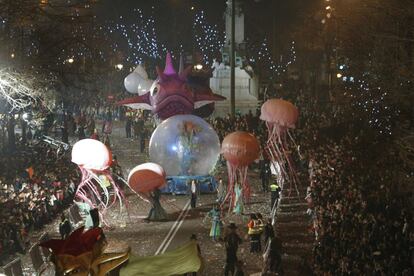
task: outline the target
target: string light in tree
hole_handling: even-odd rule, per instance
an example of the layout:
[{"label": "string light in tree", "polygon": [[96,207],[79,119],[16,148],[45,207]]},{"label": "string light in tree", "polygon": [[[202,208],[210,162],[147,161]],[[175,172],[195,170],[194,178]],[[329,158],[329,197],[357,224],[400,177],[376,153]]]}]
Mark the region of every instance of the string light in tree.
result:
[{"label": "string light in tree", "polygon": [[196,46],[201,51],[205,63],[208,64],[212,61],[216,54],[220,51],[224,44],[224,33],[220,32],[217,25],[210,25],[206,19],[204,12],[205,11],[201,11],[195,15],[193,29],[195,38]]},{"label": "string light in tree", "polygon": [[134,9],[132,16],[135,23],[129,24],[127,18],[120,16],[116,22],[109,22],[104,28],[110,35],[114,41],[120,41],[114,43],[114,51],[118,51],[123,43],[125,43],[129,50],[129,54],[127,56],[127,61],[136,64],[142,63],[144,58],[151,58],[156,59],[161,57],[166,51],[165,46],[159,43],[156,35],[155,22],[153,15],[145,17],[141,9]]},{"label": "string light in tree", "polygon": [[377,129],[380,134],[392,135],[392,122],[395,117],[399,115],[400,111],[390,106],[387,102],[388,92],[380,86],[373,86],[369,83],[375,82],[375,78],[368,73],[366,73],[362,76],[358,78],[349,75],[347,72],[349,68],[345,65],[340,65],[339,68],[341,77],[339,78],[343,83],[345,90],[344,95],[350,98],[352,106],[366,115],[361,118],[367,122],[370,127]]},{"label": "string light in tree", "polygon": [[267,70],[271,76],[273,78],[277,77],[286,72],[289,66],[296,61],[296,56],[295,43],[296,42],[292,41],[290,46],[289,53],[283,57],[281,59],[279,63],[275,62],[269,50],[267,43],[267,39],[265,37],[263,41],[258,47],[249,43],[249,51],[251,57],[249,61]]}]

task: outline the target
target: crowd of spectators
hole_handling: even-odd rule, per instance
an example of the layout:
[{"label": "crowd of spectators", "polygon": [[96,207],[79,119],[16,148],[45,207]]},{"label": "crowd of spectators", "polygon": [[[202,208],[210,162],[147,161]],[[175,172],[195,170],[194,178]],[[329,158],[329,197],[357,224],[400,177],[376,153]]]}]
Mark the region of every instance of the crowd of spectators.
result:
[{"label": "crowd of spectators", "polygon": [[379,173],[364,165],[359,156],[353,154],[352,148],[354,140],[344,139],[337,143],[331,141],[316,149],[311,154],[310,169],[310,186],[307,197],[310,204],[310,208],[317,240],[314,250],[315,270],[318,274],[329,273],[335,275],[342,274],[367,275],[371,274],[380,275],[411,275],[410,264],[410,245],[412,250],[414,239],[414,233],[412,229],[412,219],[408,208],[411,194],[400,194],[388,176],[388,172]]},{"label": "crowd of spectators", "polygon": [[309,112],[306,126],[301,130],[300,141],[309,158],[309,170],[310,184],[306,196],[309,206],[308,212],[311,218],[316,238],[314,250],[314,272],[318,275],[412,275],[414,236],[411,211],[413,199],[411,193],[401,189],[402,184],[396,179],[400,169],[401,160],[386,150],[391,146],[385,147],[382,143],[375,144],[373,139],[363,132],[352,127],[353,131],[340,129],[341,124],[333,114],[329,115],[336,120],[319,126],[312,122],[312,116],[317,116],[318,112]]},{"label": "crowd of spectators", "polygon": [[37,144],[29,145],[12,155],[8,155],[0,156],[0,198],[0,264],[4,264],[16,253],[23,253],[27,250],[29,234],[30,231],[37,230],[57,216],[60,213],[72,202],[73,197],[79,177],[77,169],[68,156],[62,157],[57,154],[57,150],[49,145],[39,143]]}]

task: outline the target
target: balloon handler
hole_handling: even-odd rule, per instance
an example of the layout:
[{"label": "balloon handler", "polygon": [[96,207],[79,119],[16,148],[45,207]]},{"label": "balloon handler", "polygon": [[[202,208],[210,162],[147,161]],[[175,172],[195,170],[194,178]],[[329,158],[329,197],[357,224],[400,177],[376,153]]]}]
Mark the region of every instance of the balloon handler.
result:
[{"label": "balloon handler", "polygon": [[152,205],[152,208],[151,208],[147,218],[146,217],[145,221],[160,221],[167,220],[167,214],[160,202],[161,192],[159,189],[155,189],[155,190],[150,192],[150,201]]}]

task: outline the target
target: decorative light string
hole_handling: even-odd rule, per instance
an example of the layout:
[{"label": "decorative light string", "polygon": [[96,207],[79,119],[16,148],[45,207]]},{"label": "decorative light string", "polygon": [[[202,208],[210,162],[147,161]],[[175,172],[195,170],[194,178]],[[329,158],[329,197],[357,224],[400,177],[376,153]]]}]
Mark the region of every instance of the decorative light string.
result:
[{"label": "decorative light string", "polygon": [[207,64],[211,63],[216,54],[219,53],[224,44],[224,33],[220,32],[217,25],[212,25],[208,23],[205,16],[204,11],[199,11],[201,12],[196,13],[194,19],[194,23],[193,28],[196,46],[201,52],[203,56],[204,62]]}]

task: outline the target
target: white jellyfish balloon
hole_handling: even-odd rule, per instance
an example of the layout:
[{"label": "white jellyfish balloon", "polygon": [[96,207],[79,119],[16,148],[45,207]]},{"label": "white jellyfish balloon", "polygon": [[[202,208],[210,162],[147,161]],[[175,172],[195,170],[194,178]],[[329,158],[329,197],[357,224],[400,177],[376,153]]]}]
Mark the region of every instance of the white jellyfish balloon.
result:
[{"label": "white jellyfish balloon", "polygon": [[220,144],[218,136],[214,129],[208,123],[198,116],[190,115],[175,115],[162,122],[154,131],[150,140],[149,151],[151,161],[160,164],[166,171],[167,175],[171,176],[186,175],[208,175],[214,167],[218,159],[220,152]]}]

